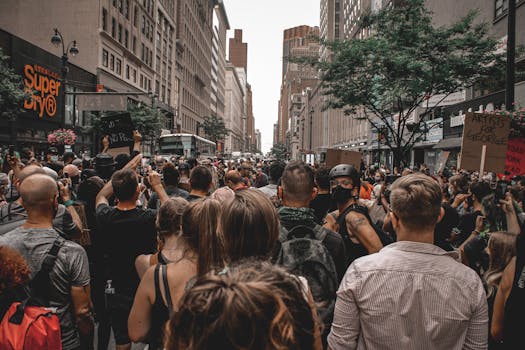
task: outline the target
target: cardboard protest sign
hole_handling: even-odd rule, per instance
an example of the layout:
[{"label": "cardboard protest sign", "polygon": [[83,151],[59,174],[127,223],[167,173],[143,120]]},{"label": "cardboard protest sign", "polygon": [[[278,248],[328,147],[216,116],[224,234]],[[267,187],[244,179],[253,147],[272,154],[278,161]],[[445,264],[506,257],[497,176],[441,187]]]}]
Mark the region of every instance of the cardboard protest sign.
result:
[{"label": "cardboard protest sign", "polygon": [[444,169],[446,165],[446,163],[450,154],[450,152],[448,151],[442,151],[438,164],[437,168],[437,172],[439,173],[443,172]]},{"label": "cardboard protest sign", "polygon": [[135,128],[132,122],[131,118],[130,113],[127,112],[102,118],[103,133],[109,135],[110,143],[110,149],[123,148],[127,148],[128,151],[124,152],[129,154],[129,148],[133,143],[133,131]]},{"label": "cardboard protest sign", "polygon": [[486,147],[484,166],[485,171],[500,173],[504,171],[506,162],[507,144],[509,135],[510,123],[510,118],[506,116],[475,113],[467,113],[465,117],[461,154],[461,161],[460,168],[472,171],[480,169],[481,165],[483,145]]},{"label": "cardboard protest sign", "polygon": [[353,165],[356,169],[360,170],[361,158],[361,152],[343,150],[335,149],[328,149],[326,155],[326,166],[330,168],[335,166],[339,164],[348,164]]},{"label": "cardboard protest sign", "polygon": [[525,174],[525,138],[511,138],[508,142],[508,147],[506,155],[506,159],[505,170],[509,172],[510,176],[514,176],[521,175]]}]

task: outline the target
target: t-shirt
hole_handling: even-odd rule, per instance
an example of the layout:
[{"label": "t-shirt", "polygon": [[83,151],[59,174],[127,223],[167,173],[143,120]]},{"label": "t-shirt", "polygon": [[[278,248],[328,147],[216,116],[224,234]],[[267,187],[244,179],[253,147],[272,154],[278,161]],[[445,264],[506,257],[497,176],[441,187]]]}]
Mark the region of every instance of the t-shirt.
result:
[{"label": "t-shirt", "polygon": [[111,207],[106,204],[97,205],[96,212],[96,216],[98,227],[99,240],[109,259],[108,266],[113,285],[116,293],[133,297],[140,281],[135,268],[135,261],[136,257],[142,254],[151,254],[155,252],[157,241],[157,235],[155,226],[156,210],[137,208],[125,211],[117,209],[116,207]]},{"label": "t-shirt", "polygon": [[[62,345],[64,350],[75,349],[80,346],[80,341],[78,331],[76,327],[76,320],[70,294],[70,290],[72,286],[84,287],[90,283],[88,259],[85,250],[75,242],[65,240],[63,245],[59,251],[56,261],[49,275],[52,288],[49,306],[57,308],[57,312],[60,322],[62,338]],[[52,228],[26,228],[20,227],[0,237],[0,244],[10,247],[18,251],[26,260],[31,270],[32,279],[40,269],[44,258],[52,246],[59,234]]]},{"label": "t-shirt", "polygon": [[323,220],[328,213],[336,209],[335,204],[332,200],[330,193],[324,194],[318,194],[310,203],[310,208],[314,209],[316,218],[318,223],[322,223]]},{"label": "t-shirt", "polygon": [[[23,225],[27,217],[27,213],[24,207],[20,204],[16,202],[13,202],[0,207],[0,235],[1,235]],[[77,228],[71,215],[64,205],[59,204],[57,212],[53,221],[53,227],[59,230],[66,239],[75,235]]]},{"label": "t-shirt", "polygon": [[186,198],[188,202],[190,202],[204,198],[206,197],[195,195],[191,194]]}]

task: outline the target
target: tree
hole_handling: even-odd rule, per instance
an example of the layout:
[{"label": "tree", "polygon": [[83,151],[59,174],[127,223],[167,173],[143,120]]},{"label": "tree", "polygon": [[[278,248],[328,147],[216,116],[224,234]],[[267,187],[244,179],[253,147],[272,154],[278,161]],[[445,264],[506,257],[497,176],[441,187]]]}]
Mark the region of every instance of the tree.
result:
[{"label": "tree", "polygon": [[[428,101],[430,96],[439,96],[439,103],[452,93],[471,86],[490,77],[501,76],[502,54],[496,54],[496,40],[487,37],[487,24],[474,24],[476,13],[472,12],[449,27],[433,27],[432,14],[424,6],[424,0],[404,0],[401,6],[389,6],[378,12],[365,15],[361,23],[361,27],[371,29],[372,35],[363,39],[344,40],[326,43],[333,56],[330,61],[314,60],[304,57],[301,62],[309,62],[320,69],[323,93],[328,96],[327,108],[342,108],[348,116],[367,120],[373,128],[383,135],[385,144],[394,153],[394,166],[408,161],[410,151],[415,143],[421,140],[430,129],[442,126],[437,123],[430,125],[426,122],[434,114],[437,104],[429,105]],[[385,127],[388,132],[380,132]]]},{"label": "tree", "polygon": [[219,141],[223,141],[228,133],[228,131],[222,118],[220,118],[216,115],[212,115],[204,118],[203,126],[206,137],[212,141],[216,143]]},{"label": "tree", "polygon": [[15,73],[14,70],[9,67],[8,62],[8,56],[4,55],[2,50],[0,47],[0,117],[8,119],[10,121],[14,121],[20,114],[24,113],[23,104],[25,99],[29,99],[31,95],[24,90],[23,80],[21,76]]},{"label": "tree", "polygon": [[270,152],[270,153],[274,155],[275,158],[282,160],[286,158],[287,154],[287,149],[285,144],[279,143],[274,145],[273,146]]}]

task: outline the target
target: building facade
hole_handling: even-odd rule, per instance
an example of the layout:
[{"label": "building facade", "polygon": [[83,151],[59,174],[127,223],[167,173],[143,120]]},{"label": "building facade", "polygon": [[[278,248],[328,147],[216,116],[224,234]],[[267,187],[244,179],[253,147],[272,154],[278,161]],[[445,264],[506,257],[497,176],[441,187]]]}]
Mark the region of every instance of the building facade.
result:
[{"label": "building facade", "polygon": [[244,93],[245,89],[245,84],[239,77],[237,68],[230,63],[227,63],[226,70],[226,82],[225,99],[226,103],[225,110],[225,115],[224,119],[226,128],[230,131],[226,137],[224,153],[228,155],[233,152],[240,152],[244,144],[243,131],[243,122],[245,110],[245,97]]}]

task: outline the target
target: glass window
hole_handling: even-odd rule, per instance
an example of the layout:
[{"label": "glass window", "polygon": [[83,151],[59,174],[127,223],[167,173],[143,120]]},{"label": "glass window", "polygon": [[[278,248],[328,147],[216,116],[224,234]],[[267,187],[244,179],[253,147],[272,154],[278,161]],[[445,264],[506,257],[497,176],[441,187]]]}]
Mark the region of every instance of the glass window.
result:
[{"label": "glass window", "polygon": [[496,0],[495,3],[495,17],[498,17],[502,15],[507,11],[508,7],[508,1],[506,0]]},{"label": "glass window", "polygon": [[146,20],[144,15],[143,14],[142,21],[141,31],[144,35],[146,32]]},{"label": "glass window", "polygon": [[118,9],[120,13],[123,13],[123,0],[118,0]]},{"label": "glass window", "polygon": [[155,83],[155,93],[158,95],[160,91],[159,92],[160,88],[159,87],[160,85],[158,80],[156,80]]},{"label": "glass window", "polygon": [[143,88],[143,82],[144,78],[142,74],[140,74],[140,87]]},{"label": "glass window", "polygon": [[114,71],[115,67],[115,58],[113,54],[110,54],[110,69]]},{"label": "glass window", "polygon": [[132,50],[135,55],[136,53],[136,38],[137,37],[133,36],[132,41]]},{"label": "glass window", "polygon": [[158,72],[160,69],[160,56],[156,56],[156,64],[155,68]]},{"label": "glass window", "polygon": [[116,60],[116,73],[119,75],[121,75],[121,67],[122,63],[120,59],[118,57]]},{"label": "glass window", "polygon": [[125,31],[125,35],[124,44],[127,49],[128,47],[129,37],[129,33],[127,29]]},{"label": "glass window", "polygon": [[137,73],[136,69],[133,69],[133,82],[136,83],[137,83]]},{"label": "glass window", "polygon": [[141,60],[144,61],[145,57],[145,47],[144,43],[142,43],[141,48]]},{"label": "glass window", "polygon": [[107,11],[104,7],[102,10],[102,29],[105,31],[107,31]]},{"label": "glass window", "polygon": [[102,51],[102,64],[104,67],[108,67],[108,51],[104,49]]},{"label": "glass window", "polygon": [[116,35],[116,21],[114,17],[112,17],[112,25],[111,34],[114,39]]},{"label": "glass window", "polygon": [[122,31],[123,29],[121,24],[119,24],[118,27],[118,39],[119,43],[122,43]]},{"label": "glass window", "polygon": [[134,6],[133,20],[133,24],[136,28],[137,27],[138,17],[138,7],[136,6]]},{"label": "glass window", "polygon": [[128,65],[126,65],[126,79],[130,80],[128,79],[130,79],[130,66]]},{"label": "glass window", "polygon": [[156,39],[157,48],[160,49],[161,41],[161,35],[158,31],[157,33],[157,41]]},{"label": "glass window", "polygon": [[131,1],[127,0],[125,2],[125,9],[124,7],[125,12],[125,16],[128,20],[129,18],[129,14],[130,2]]}]

